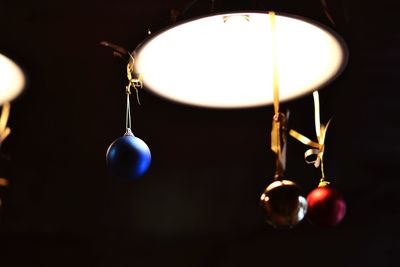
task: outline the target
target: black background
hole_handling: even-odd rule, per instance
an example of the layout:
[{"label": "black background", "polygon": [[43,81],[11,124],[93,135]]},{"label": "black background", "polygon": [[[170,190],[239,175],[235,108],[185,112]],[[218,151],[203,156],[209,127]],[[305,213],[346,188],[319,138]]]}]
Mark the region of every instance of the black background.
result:
[{"label": "black background", "polygon": [[[0,266],[307,266],[398,266],[400,185],[398,171],[400,144],[398,76],[400,72],[400,49],[399,10],[396,1],[326,1],[336,22],[335,30],[344,37],[350,49],[350,60],[345,72],[333,83],[320,92],[323,122],[335,116],[327,137],[326,172],[334,187],[344,194],[348,207],[348,212],[343,222],[335,228],[318,228],[305,221],[292,230],[277,231],[266,224],[259,206],[259,196],[273,176],[273,156],[269,149],[272,107],[237,110],[217,110],[194,108],[166,101],[143,90],[140,94],[142,105],[133,107],[134,133],[150,146],[153,158],[151,168],[141,180],[129,182],[121,181],[109,175],[105,165],[105,153],[109,144],[124,133],[124,107],[125,64],[112,56],[110,50],[99,45],[102,40],[112,41],[133,50],[146,36],[149,28],[154,31],[168,24],[170,9],[181,9],[190,1],[128,1],[124,0],[72,1],[13,1],[0,1],[0,51],[20,63],[29,79],[23,94],[13,102],[10,123],[13,133],[3,144],[2,151],[12,157],[9,173],[10,184],[5,193],[0,228]],[[237,8],[274,10],[298,14],[330,25],[318,0],[270,1],[216,1],[219,11]],[[313,189],[318,182],[319,172],[303,160],[304,146],[291,138],[289,143],[287,177],[301,185],[305,194]],[[290,127],[313,138],[313,114],[312,97],[308,95],[282,105],[291,109]],[[209,11],[209,1],[199,1],[181,18],[204,14]]]}]

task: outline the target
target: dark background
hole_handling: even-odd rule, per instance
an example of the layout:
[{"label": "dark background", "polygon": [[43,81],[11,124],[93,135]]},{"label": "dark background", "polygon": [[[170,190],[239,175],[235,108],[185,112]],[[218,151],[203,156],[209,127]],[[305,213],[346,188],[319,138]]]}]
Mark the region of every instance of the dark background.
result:
[{"label": "dark background", "polygon": [[[214,110],[189,107],[163,100],[143,90],[140,94],[142,105],[133,107],[134,134],[145,140],[151,149],[153,158],[151,168],[141,180],[128,182],[120,181],[109,174],[105,165],[105,153],[109,144],[124,133],[125,105],[124,87],[126,83],[125,64],[111,55],[111,50],[99,45],[101,40],[109,40],[132,50],[146,37],[148,28],[154,31],[168,25],[169,13],[173,7],[182,10],[189,1],[178,0],[160,1],[105,0],[93,1],[0,1],[0,51],[20,63],[29,79],[23,94],[12,103],[12,112],[9,124],[13,131],[2,147],[2,152],[13,158],[7,174],[11,184],[4,193],[0,227],[0,266],[292,266],[399,266],[400,233],[399,226],[400,182],[398,172],[400,145],[398,77],[400,73],[400,13],[396,1],[327,0],[329,9],[336,22],[335,30],[345,38],[350,50],[349,64],[341,76],[321,92],[322,120],[335,116],[327,138],[326,172],[334,187],[343,193],[349,209],[344,220],[338,227],[328,229],[312,226],[306,220],[292,230],[278,231],[266,224],[259,206],[259,196],[273,176],[273,156],[269,149],[272,107],[237,110]],[[301,15],[331,26],[318,0],[228,1],[216,1],[219,11],[236,8],[274,10]],[[304,146],[291,138],[289,143],[287,177],[301,185],[305,195],[317,185],[320,172],[303,161]],[[314,136],[312,99],[311,95],[283,104],[291,110],[290,127],[310,136]],[[199,1],[182,18],[209,13],[209,1]]]}]

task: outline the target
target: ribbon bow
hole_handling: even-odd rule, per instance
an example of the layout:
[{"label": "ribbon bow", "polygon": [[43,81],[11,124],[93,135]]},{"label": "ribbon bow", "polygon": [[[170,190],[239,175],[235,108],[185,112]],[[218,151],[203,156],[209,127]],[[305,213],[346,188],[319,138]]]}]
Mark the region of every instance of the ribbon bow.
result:
[{"label": "ribbon bow", "polygon": [[287,144],[286,131],[287,120],[289,113],[288,111],[287,114],[279,113],[275,114],[272,121],[271,142],[271,149],[276,155],[276,178],[282,177],[284,172],[286,168],[286,142]]},{"label": "ribbon bow", "polygon": [[[311,147],[311,148],[306,151],[304,155],[306,163],[313,164],[315,168],[321,167],[321,171],[322,177],[319,186],[324,186],[330,183],[325,180],[325,176],[323,166],[323,157],[325,149],[325,145],[324,144],[326,136],[327,130],[331,121],[330,119],[326,125],[320,123],[320,114],[319,95],[317,90],[313,94],[314,99],[315,123],[315,128],[318,142],[315,142],[305,136],[294,130],[290,130],[289,134],[296,139],[302,143]],[[314,159],[310,158],[313,156],[317,157]]]}]

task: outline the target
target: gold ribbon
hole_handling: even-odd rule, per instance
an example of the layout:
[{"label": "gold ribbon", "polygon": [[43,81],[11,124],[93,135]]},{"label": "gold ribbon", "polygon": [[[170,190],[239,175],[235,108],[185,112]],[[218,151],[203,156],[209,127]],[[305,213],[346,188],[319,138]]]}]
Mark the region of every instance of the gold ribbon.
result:
[{"label": "gold ribbon", "polygon": [[131,87],[133,87],[136,91],[137,100],[140,105],[138,90],[143,88],[142,75],[143,74],[139,74],[135,73],[134,68],[135,60],[131,53],[126,49],[122,47],[112,43],[105,41],[101,41],[100,44],[109,48],[113,49],[113,55],[121,58],[126,60],[128,62],[127,65],[127,72],[128,84],[126,87],[126,94],[130,95],[131,93]]},{"label": "gold ribbon", "polygon": [[10,112],[10,104],[9,102],[5,102],[3,105],[2,111],[0,119],[0,146],[6,138],[10,135],[11,131],[11,130],[7,125],[8,120]]},{"label": "gold ribbon", "polygon": [[271,27],[272,53],[273,77],[273,91],[274,109],[275,115],[279,113],[279,84],[277,62],[277,50],[276,33],[275,16],[275,12],[271,11],[269,13]]},{"label": "gold ribbon", "polygon": [[[2,112],[0,118],[0,146],[6,138],[10,135],[11,131],[12,130],[8,127],[7,126],[8,119],[10,114],[10,110],[11,106],[9,102],[5,102],[3,105]],[[8,180],[5,178],[0,177],[0,186],[8,186]],[[0,202],[1,204],[1,199]]]},{"label": "gold ribbon", "polygon": [[271,139],[271,149],[276,155],[276,165],[275,178],[283,177],[284,172],[286,167],[286,133],[287,115],[282,113],[278,113],[274,115],[272,122]]},{"label": "gold ribbon", "polygon": [[[330,119],[326,125],[320,124],[320,110],[319,95],[318,91],[313,91],[314,105],[314,109],[315,129],[317,137],[318,142],[314,142],[305,136],[294,130],[290,130],[289,134],[296,139],[302,143],[311,147],[311,148],[306,151],[304,155],[306,163],[313,164],[315,168],[321,167],[321,172],[322,178],[321,178],[319,186],[325,186],[330,183],[325,180],[324,168],[323,163],[323,157],[325,148],[324,144],[326,136],[327,130],[331,121]],[[317,157],[314,159],[309,159],[313,156]]]},{"label": "gold ribbon", "polygon": [[277,45],[276,41],[275,20],[275,12],[271,11],[269,13],[271,28],[272,51],[273,83],[274,116],[272,121],[271,140],[271,149],[276,155],[276,164],[275,179],[282,177],[286,166],[286,126],[287,116],[279,111],[279,86],[278,79],[277,56]]},{"label": "gold ribbon", "polygon": [[134,71],[134,62],[135,62],[133,57],[129,52],[130,59],[127,65],[127,72],[128,84],[126,87],[126,92],[129,96],[131,93],[130,87],[131,88],[132,87],[135,89],[136,93],[136,97],[139,105],[141,104],[140,102],[138,90],[143,88],[142,75],[143,74],[136,74]]},{"label": "gold ribbon", "polygon": [[143,86],[142,78],[142,74],[135,74],[134,71],[134,60],[132,56],[131,55],[131,59],[127,65],[127,76],[129,83],[129,85],[127,86],[131,87],[131,86],[135,88],[135,90],[141,89]]}]

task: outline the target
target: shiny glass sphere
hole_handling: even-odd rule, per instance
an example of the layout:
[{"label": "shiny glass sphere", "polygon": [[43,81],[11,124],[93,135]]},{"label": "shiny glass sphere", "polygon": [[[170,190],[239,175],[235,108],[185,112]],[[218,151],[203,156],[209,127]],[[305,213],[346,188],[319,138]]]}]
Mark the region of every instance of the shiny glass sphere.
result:
[{"label": "shiny glass sphere", "polygon": [[300,193],[300,189],[294,182],[287,180],[279,180],[270,184],[265,190],[260,199],[261,205],[265,212],[266,216],[266,221],[273,226],[277,228],[289,228],[294,226],[300,222],[304,217],[307,211],[307,201]]}]

